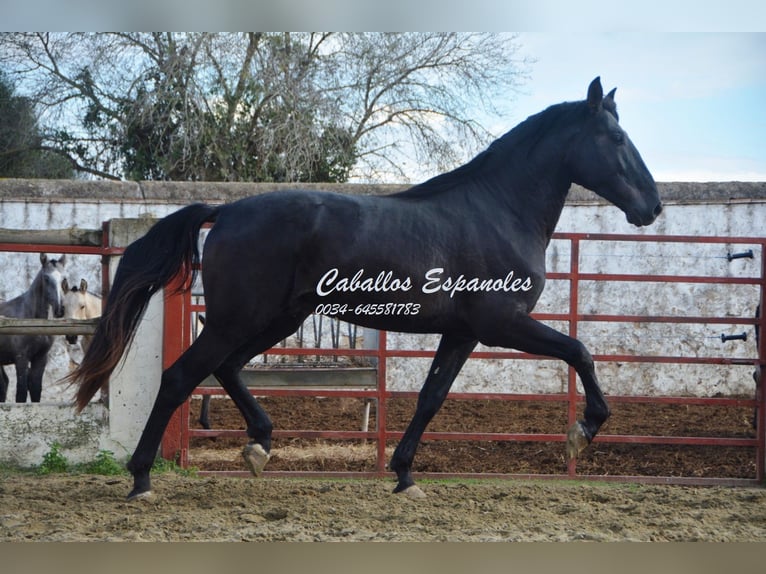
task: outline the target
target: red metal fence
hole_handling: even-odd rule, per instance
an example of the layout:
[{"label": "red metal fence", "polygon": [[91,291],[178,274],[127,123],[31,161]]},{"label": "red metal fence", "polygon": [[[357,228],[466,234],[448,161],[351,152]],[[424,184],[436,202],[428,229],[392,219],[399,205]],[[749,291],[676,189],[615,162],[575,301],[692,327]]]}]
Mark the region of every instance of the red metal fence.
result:
[{"label": "red metal fence", "polygon": [[[724,286],[751,285],[758,292],[751,308],[763,302],[766,283],[766,237],[712,237],[560,233],[554,235],[554,241],[569,246],[568,269],[553,269],[547,280],[569,282],[569,307],[564,313],[536,313],[536,319],[568,323],[568,334],[577,338],[583,323],[610,323],[688,325],[766,326],[766,312],[757,321],[753,316],[661,314],[632,315],[584,313],[579,307],[579,293],[584,282],[705,284]],[[353,357],[372,357],[377,360],[377,388],[258,388],[251,391],[260,396],[311,396],[368,398],[376,402],[376,428],[367,431],[301,430],[274,430],[274,436],[333,439],[363,439],[377,441],[375,472],[317,473],[307,474],[330,476],[381,476],[386,474],[386,442],[400,439],[403,433],[387,428],[387,404],[392,398],[417,396],[417,392],[400,392],[387,389],[387,360],[397,357],[431,358],[433,351],[389,348],[385,332],[380,332],[376,349],[337,349],[275,348],[267,353],[282,355],[341,355]],[[601,241],[604,245],[651,244],[656,247],[683,244],[719,249],[721,253],[730,246],[752,246],[749,257],[755,257],[759,273],[736,277],[728,270],[721,274],[666,274],[598,272],[583,269],[582,245]],[[682,396],[639,396],[631,394],[607,397],[611,404],[638,402],[647,403],[759,408],[754,438],[600,434],[595,442],[605,443],[747,447],[755,450],[755,478],[749,479],[678,477],[586,476],[578,474],[575,462],[570,462],[565,475],[534,475],[538,478],[589,478],[601,480],[633,480],[645,482],[700,484],[749,484],[761,482],[764,474],[764,446],[766,442],[766,396],[758,387],[753,398]],[[764,365],[766,361],[766,339],[764,335],[755,356],[701,356],[665,354],[594,353],[595,362],[637,363],[663,365],[670,369],[675,365]],[[193,313],[205,310],[201,305],[192,305],[190,295],[171,297],[166,300],[164,361],[167,368],[191,342]],[[163,442],[163,455],[170,458],[177,457],[183,466],[189,465],[189,438],[194,437],[243,436],[245,431],[229,429],[203,430],[192,428],[189,422],[189,403],[185,403],[175,416]],[[570,367],[566,392],[549,394],[479,393],[451,393],[450,398],[508,401],[557,401],[566,405],[570,425],[576,420],[577,407],[584,397],[577,391],[577,374]],[[426,432],[422,440],[566,442],[563,428],[561,434],[441,432]],[[473,359],[542,359],[513,351],[483,350],[474,352]],[[200,387],[199,394],[222,394],[222,389]],[[739,255],[729,253],[717,256],[730,262]],[[268,472],[272,474],[303,475],[308,473]]]},{"label": "red metal fence", "polygon": [[[90,230],[94,232],[94,236],[100,236],[101,245],[80,245],[64,240],[53,242],[49,242],[32,238],[41,231],[19,230],[5,230],[10,233],[19,233],[19,238],[15,242],[0,242],[0,252],[17,253],[37,253],[87,255],[100,256],[102,260],[101,265],[102,269],[101,279],[105,294],[109,283],[108,267],[107,258],[111,256],[118,256],[123,253],[124,248],[109,247],[109,222],[103,222],[99,233],[95,230]],[[80,230],[84,232],[89,230]]]}]

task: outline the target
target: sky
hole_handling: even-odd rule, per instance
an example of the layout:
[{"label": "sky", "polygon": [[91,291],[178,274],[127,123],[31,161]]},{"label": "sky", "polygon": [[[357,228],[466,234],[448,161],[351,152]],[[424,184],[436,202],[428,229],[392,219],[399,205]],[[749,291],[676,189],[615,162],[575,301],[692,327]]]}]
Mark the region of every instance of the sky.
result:
[{"label": "sky", "polygon": [[646,0],[630,3],[605,3],[601,0],[475,0],[451,3],[448,11],[441,0],[388,0],[382,10],[380,2],[359,0],[142,0],[131,3],[109,0],[0,0],[5,14],[0,26],[9,30],[40,29],[194,29],[317,30],[375,30],[398,31],[435,30],[539,30],[520,33],[521,53],[535,60],[521,92],[508,102],[501,119],[487,127],[499,136],[529,116],[556,102],[584,99],[589,81],[599,75],[606,91],[616,86],[621,121],[657,181],[766,181],[766,4],[761,0],[728,0],[724,3],[701,3],[697,0]]},{"label": "sky", "polygon": [[588,83],[600,75],[605,92],[615,87],[621,125],[628,133],[657,181],[766,181],[766,33],[742,33],[589,32],[581,34],[544,32],[519,34],[520,53],[534,60],[529,70],[530,77],[504,111],[503,120],[508,125],[492,127],[492,132],[503,133],[530,115],[561,101],[585,99]]}]

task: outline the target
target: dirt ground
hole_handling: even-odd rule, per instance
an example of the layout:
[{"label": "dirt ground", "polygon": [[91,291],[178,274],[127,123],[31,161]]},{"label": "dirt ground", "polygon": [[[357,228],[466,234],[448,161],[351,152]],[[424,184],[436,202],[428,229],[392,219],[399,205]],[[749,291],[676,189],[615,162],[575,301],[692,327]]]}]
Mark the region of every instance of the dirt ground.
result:
[{"label": "dirt ground", "polygon": [[0,486],[0,541],[766,541],[766,490],[759,488],[689,487],[547,481],[420,481],[428,497],[419,501],[391,494],[392,481],[382,479],[335,479],[187,477],[171,473],[155,476],[152,499],[129,503],[123,501],[131,479],[88,475],[6,476]]},{"label": "dirt ground", "polygon": [[[394,483],[391,478],[359,479],[286,478],[267,475],[258,479],[220,476],[184,476],[170,472],[154,476],[151,499],[128,503],[123,500],[132,485],[129,476],[0,474],[0,541],[766,541],[766,489],[759,487],[703,487],[551,480],[418,480],[428,497],[419,501],[391,493]],[[694,447],[593,444],[583,455],[579,472],[598,474],[620,474],[754,477],[754,457],[749,448]],[[451,441],[429,441],[420,446],[415,471],[433,471],[563,473],[563,443],[455,443]],[[620,434],[630,430],[652,434],[750,437],[748,408],[614,406],[614,416],[604,432]],[[432,425],[432,431],[456,427],[489,432],[561,432],[567,422],[562,405],[545,403],[498,404],[487,401],[449,401]],[[269,470],[348,470],[373,468],[374,456],[366,445],[344,441],[292,439],[276,438]],[[356,430],[361,421],[362,401],[343,399],[267,399],[261,401],[271,413],[277,428]],[[244,470],[239,455],[243,438],[220,438],[215,440],[195,438],[190,458],[197,467]],[[227,399],[213,402],[212,426],[241,424]],[[391,403],[389,418],[392,428],[403,428],[411,413],[411,400]]]}]

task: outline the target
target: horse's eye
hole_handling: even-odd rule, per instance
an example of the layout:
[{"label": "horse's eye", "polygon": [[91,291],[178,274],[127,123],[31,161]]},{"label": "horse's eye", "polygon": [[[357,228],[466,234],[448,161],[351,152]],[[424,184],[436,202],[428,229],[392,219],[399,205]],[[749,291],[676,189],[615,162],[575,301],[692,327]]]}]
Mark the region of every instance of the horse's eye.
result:
[{"label": "horse's eye", "polygon": [[625,136],[623,132],[619,130],[613,130],[611,133],[611,138],[616,145],[621,145],[625,143]]}]

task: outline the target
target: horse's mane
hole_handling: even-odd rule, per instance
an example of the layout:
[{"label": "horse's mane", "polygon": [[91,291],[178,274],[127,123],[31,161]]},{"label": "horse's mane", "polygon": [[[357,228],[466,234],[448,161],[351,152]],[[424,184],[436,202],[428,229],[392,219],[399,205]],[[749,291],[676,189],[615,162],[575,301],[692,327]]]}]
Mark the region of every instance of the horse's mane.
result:
[{"label": "horse's mane", "polygon": [[451,171],[436,176],[397,194],[398,197],[425,198],[467,182],[490,167],[494,159],[499,158],[506,166],[510,159],[508,154],[522,154],[526,156],[537,144],[542,137],[554,126],[565,125],[582,116],[588,109],[585,101],[555,104],[540,112],[531,116],[491,143],[487,148],[465,164]]}]

